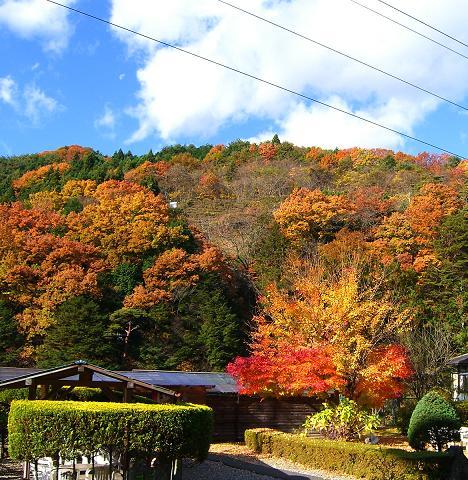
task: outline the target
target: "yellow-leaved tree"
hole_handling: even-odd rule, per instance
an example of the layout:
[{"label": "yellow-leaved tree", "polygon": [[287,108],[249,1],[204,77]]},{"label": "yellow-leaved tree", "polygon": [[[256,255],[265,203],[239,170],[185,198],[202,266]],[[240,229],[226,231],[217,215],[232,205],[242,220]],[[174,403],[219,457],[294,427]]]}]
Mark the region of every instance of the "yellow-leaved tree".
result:
[{"label": "yellow-leaved tree", "polygon": [[[371,284],[365,282],[358,266],[352,263],[342,267],[333,273],[327,272],[322,264],[296,259],[291,262],[289,271],[292,281],[291,287],[287,292],[272,285],[263,301],[263,311],[256,318],[257,330],[251,345],[252,356],[247,359],[236,359],[229,369],[239,380],[246,392],[254,393],[250,387],[255,384],[256,393],[262,393],[262,382],[255,378],[255,369],[249,368],[263,356],[277,357],[277,364],[283,363],[283,368],[288,368],[280,358],[287,354],[289,365],[294,363],[290,357],[292,351],[302,352],[309,348],[320,361],[316,368],[323,368],[322,355],[328,355],[336,370],[329,370],[329,386],[364,405],[379,405],[388,398],[398,397],[403,391],[402,381],[410,376],[411,368],[405,350],[397,341],[398,334],[408,327],[409,317],[406,311],[401,311],[389,295],[381,292],[378,278]],[[265,373],[266,366],[262,364],[263,385],[274,394],[274,371],[270,379]],[[308,378],[301,380],[302,393],[313,394],[318,393],[312,386],[308,387]],[[288,392],[288,385],[277,385],[277,391],[283,395]],[[312,374],[309,368],[307,375]]]}]

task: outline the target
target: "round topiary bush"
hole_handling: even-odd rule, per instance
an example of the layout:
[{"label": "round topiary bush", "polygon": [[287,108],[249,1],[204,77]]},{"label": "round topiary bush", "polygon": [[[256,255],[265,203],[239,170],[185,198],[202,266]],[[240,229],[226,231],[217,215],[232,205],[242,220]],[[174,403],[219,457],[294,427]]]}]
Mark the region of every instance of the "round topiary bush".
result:
[{"label": "round topiary bush", "polygon": [[428,444],[439,451],[446,447],[447,443],[458,439],[461,422],[455,409],[449,402],[436,392],[428,392],[417,404],[412,414],[408,430],[408,439],[409,443],[414,449],[421,450],[425,449]]}]

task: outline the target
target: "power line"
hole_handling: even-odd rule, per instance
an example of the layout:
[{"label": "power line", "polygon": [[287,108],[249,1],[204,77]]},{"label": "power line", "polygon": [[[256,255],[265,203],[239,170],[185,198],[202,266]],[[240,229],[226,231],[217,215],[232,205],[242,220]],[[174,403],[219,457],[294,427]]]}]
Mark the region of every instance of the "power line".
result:
[{"label": "power line", "polygon": [[368,6],[363,4],[356,0],[348,0],[356,5],[373,13],[413,33],[455,54],[468,60],[468,56],[440,42],[412,28]]},{"label": "power line", "polygon": [[237,73],[265,84],[318,104],[342,113],[391,132],[417,142],[462,159],[466,158],[462,155],[451,151],[421,139],[402,132],[369,119],[340,108],[321,101],[262,78],[227,65],[174,45],[139,32],[86,12],[58,2],[53,0],[45,0],[45,1],[87,17],[152,41],[199,59]]},{"label": "power line", "polygon": [[351,60],[356,62],[369,68],[401,82],[414,88],[462,109],[468,112],[468,108],[458,103],[418,85],[386,71],[341,51],[313,39],[275,22],[224,0],[217,0],[218,2],[269,24],[294,35],[300,38],[322,47]]},{"label": "power line", "polygon": [[378,2],[387,6],[418,22],[435,31],[456,42],[468,48],[468,44],[465,43],[439,29],[412,15],[382,0],[377,0]]}]

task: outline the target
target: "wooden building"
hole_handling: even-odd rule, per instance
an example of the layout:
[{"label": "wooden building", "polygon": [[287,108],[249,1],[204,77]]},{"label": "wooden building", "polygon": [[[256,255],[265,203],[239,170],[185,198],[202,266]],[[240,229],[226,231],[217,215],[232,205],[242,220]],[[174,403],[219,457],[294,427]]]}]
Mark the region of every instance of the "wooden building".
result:
[{"label": "wooden building", "polygon": [[62,388],[72,389],[76,386],[100,388],[110,401],[132,401],[134,394],[147,396],[159,402],[184,401],[208,405],[213,409],[215,422],[214,431],[214,441],[243,441],[244,431],[249,428],[267,427],[289,432],[299,429],[307,416],[317,411],[322,403],[315,397],[301,397],[278,399],[265,399],[254,396],[240,395],[235,379],[227,373],[205,372],[190,372],[151,370],[111,371],[79,361],[72,364],[47,370],[0,367],[0,389],[11,388],[29,388],[29,398],[55,398]]},{"label": "wooden building", "polygon": [[468,400],[468,353],[463,355],[458,356],[449,360],[448,365],[452,367],[454,371],[452,374],[453,386],[453,397],[455,401],[463,401]]}]

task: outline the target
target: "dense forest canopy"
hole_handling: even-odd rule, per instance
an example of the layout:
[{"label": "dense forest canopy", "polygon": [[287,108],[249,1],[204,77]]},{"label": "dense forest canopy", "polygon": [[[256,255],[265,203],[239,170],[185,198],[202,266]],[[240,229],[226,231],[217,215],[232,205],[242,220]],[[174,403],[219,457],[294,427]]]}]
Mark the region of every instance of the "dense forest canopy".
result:
[{"label": "dense forest canopy", "polygon": [[[336,387],[353,397],[375,403],[400,391],[398,382],[421,373],[429,387],[430,378],[416,345],[447,346],[440,356],[468,351],[466,316],[467,236],[466,184],[467,162],[450,156],[424,153],[415,156],[383,149],[328,150],[298,147],[275,138],[259,145],[238,140],[228,145],[174,146],[140,156],[120,150],[110,157],[88,148],[71,146],[31,155],[0,158],[0,364],[53,366],[80,357],[111,367],[221,370],[240,355],[229,368],[244,380],[250,391],[285,395],[293,369],[296,373],[295,394],[313,377],[316,392]],[[321,366],[307,369],[312,357]],[[272,380],[281,373],[283,379],[272,386]],[[277,369],[286,361],[292,370]],[[422,388],[416,381],[409,388]]]}]

